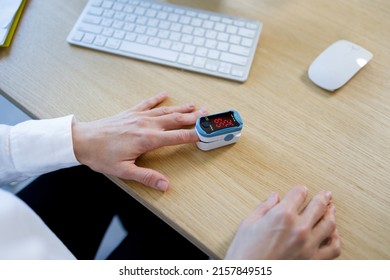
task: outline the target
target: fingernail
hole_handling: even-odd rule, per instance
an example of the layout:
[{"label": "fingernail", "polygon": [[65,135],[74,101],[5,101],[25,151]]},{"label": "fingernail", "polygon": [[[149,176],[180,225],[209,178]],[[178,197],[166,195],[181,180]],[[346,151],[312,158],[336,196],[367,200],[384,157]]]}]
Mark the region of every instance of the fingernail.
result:
[{"label": "fingernail", "polygon": [[194,109],[195,108],[195,104],[191,103],[188,103],[187,106],[189,109]]},{"label": "fingernail", "polygon": [[206,115],[207,113],[207,109],[203,108],[199,109],[199,111],[202,115]]},{"label": "fingernail", "polygon": [[165,91],[163,91],[159,93],[159,95],[160,97],[167,96],[167,92]]},{"label": "fingernail", "polygon": [[330,200],[332,199],[332,193],[329,191],[327,191],[326,194],[325,193],[327,199]]},{"label": "fingernail", "polygon": [[269,195],[268,200],[275,201],[278,195],[276,192],[273,192]]},{"label": "fingernail", "polygon": [[168,189],[169,183],[167,181],[163,180],[159,180],[158,182],[157,180],[156,188],[161,191],[166,191]]}]

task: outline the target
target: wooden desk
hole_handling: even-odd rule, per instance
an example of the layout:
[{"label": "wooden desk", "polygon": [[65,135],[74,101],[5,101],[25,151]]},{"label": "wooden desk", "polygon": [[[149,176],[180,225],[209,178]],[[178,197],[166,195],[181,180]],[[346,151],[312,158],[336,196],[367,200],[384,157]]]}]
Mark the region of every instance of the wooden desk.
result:
[{"label": "wooden desk", "polygon": [[[239,110],[245,123],[242,139],[235,145],[208,152],[199,151],[194,144],[163,148],[142,157],[138,164],[157,169],[169,176],[172,184],[170,190],[164,194],[131,182],[113,180],[210,255],[217,258],[223,257],[241,219],[272,191],[277,191],[283,196],[293,184],[304,183],[309,187],[311,196],[323,189],[332,190],[337,211],[337,222],[343,241],[342,259],[390,259],[390,20],[390,2],[385,0],[337,1],[317,0],[260,1],[256,0],[236,1],[231,0],[211,1],[191,0],[174,2],[261,20],[264,26],[249,80],[243,84],[71,46],[66,42],[66,38],[87,1],[74,0],[54,1],[28,1],[11,47],[0,50],[0,89],[24,109],[38,118],[49,118],[74,113],[80,121],[92,120],[117,113],[162,90],[168,90],[170,98],[166,105],[177,104],[193,101],[212,112],[233,109]],[[362,45],[374,54],[374,59],[343,88],[335,93],[328,93],[314,86],[307,77],[307,69],[312,60],[326,47],[338,39],[346,39]]]}]

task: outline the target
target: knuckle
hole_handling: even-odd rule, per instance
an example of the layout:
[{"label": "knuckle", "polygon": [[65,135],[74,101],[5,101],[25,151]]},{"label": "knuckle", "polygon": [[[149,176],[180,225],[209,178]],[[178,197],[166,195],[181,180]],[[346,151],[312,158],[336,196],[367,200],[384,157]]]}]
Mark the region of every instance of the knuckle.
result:
[{"label": "knuckle", "polygon": [[161,110],[162,114],[166,115],[171,113],[171,108],[166,106],[161,107]]},{"label": "knuckle", "polygon": [[147,127],[149,123],[149,119],[146,117],[142,117],[141,116],[134,118],[133,121],[137,126],[142,127]]},{"label": "knuckle", "polygon": [[139,129],[132,129],[131,131],[127,130],[124,130],[123,135],[126,138],[132,143],[138,147],[137,151],[141,151],[144,152],[152,150],[155,148],[156,142],[158,142],[155,131],[149,129],[145,129],[143,128],[147,126],[143,123],[146,121],[142,120],[141,121],[137,121],[136,125]]},{"label": "knuckle", "polygon": [[135,142],[139,142],[137,141],[143,140],[141,139],[145,136],[144,135],[142,131],[143,130],[139,130],[129,131],[125,130],[123,134],[125,134],[123,135],[129,139],[131,139]]},{"label": "knuckle", "polygon": [[177,142],[181,143],[185,143],[189,141],[190,137],[189,132],[185,130],[180,130],[182,131],[178,131],[176,138],[177,136]]},{"label": "knuckle", "polygon": [[147,171],[144,175],[141,181],[142,181],[143,184],[148,186],[153,185],[153,178],[154,180],[153,173],[151,171]]},{"label": "knuckle", "polygon": [[281,208],[278,208],[275,214],[277,218],[278,219],[285,225],[290,225],[293,223],[294,217],[293,213],[284,207],[279,207]]},{"label": "knuckle", "polygon": [[304,225],[300,225],[295,228],[295,232],[294,233],[296,241],[300,244],[304,244],[308,238],[309,234],[310,234],[310,230],[308,226]]},{"label": "knuckle", "polygon": [[173,116],[174,121],[180,124],[185,122],[185,119],[183,114],[175,112],[176,113],[172,113],[172,118]]},{"label": "knuckle", "polygon": [[337,226],[336,223],[336,218],[335,214],[332,210],[332,207],[326,206],[324,211],[324,215],[322,217],[319,222],[319,224],[322,224],[322,226],[320,225],[324,230],[326,230],[331,233],[335,231]]}]

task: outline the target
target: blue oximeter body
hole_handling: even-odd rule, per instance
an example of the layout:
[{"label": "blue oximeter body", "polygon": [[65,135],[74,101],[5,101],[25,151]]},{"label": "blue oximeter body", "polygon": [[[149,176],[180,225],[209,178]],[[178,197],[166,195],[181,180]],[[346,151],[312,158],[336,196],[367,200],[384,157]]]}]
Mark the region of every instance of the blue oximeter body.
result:
[{"label": "blue oximeter body", "polygon": [[234,110],[230,110],[225,112],[209,115],[198,118],[195,127],[197,133],[200,140],[197,144],[198,148],[202,150],[210,150],[237,142],[239,140],[243,126],[243,122],[238,112]]}]

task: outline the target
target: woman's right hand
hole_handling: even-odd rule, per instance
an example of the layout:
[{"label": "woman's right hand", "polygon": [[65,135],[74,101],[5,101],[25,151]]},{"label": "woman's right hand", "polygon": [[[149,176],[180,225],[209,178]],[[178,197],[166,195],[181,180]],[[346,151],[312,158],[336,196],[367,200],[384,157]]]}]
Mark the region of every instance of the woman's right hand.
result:
[{"label": "woman's right hand", "polygon": [[281,201],[277,193],[272,193],[265,202],[260,203],[254,211],[241,222],[235,237],[226,255],[225,259],[334,259],[340,255],[341,247],[341,241],[336,226],[335,215],[336,211],[335,207],[332,203],[332,196],[330,192],[324,191],[317,193],[302,211],[302,208],[307,197],[307,187],[299,185],[291,189]]}]

